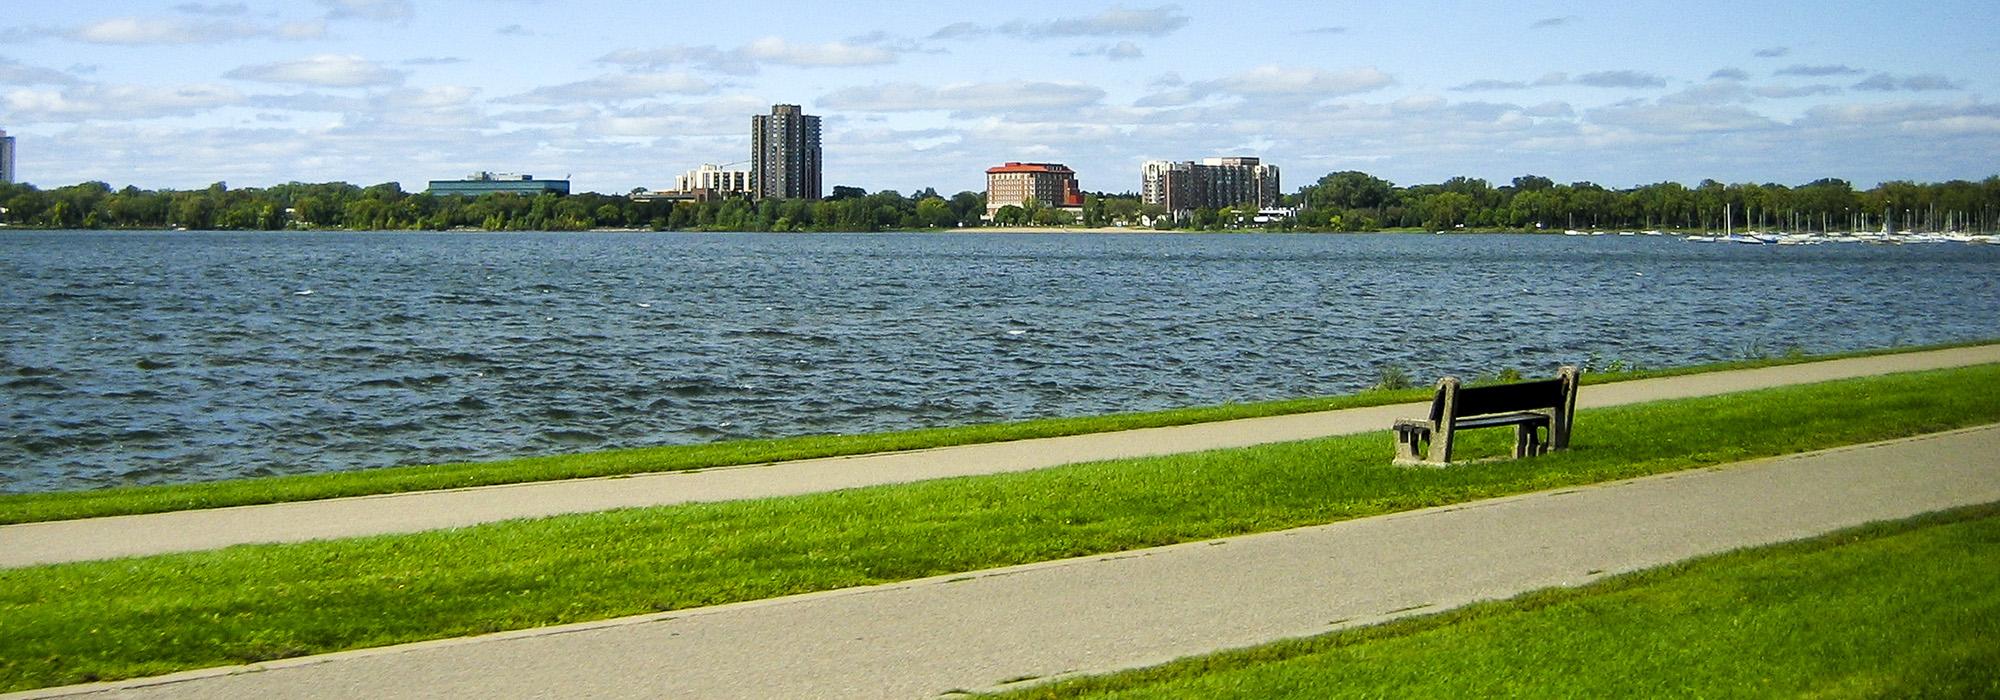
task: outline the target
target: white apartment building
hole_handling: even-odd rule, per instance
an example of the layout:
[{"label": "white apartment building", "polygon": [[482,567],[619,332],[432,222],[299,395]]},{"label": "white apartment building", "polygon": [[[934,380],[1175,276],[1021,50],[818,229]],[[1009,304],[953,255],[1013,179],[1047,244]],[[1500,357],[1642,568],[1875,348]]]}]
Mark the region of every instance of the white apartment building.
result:
[{"label": "white apartment building", "polygon": [[703,164],[697,168],[677,177],[675,190],[681,192],[707,191],[717,194],[752,193],[752,173],[748,170],[727,170],[715,164]]}]

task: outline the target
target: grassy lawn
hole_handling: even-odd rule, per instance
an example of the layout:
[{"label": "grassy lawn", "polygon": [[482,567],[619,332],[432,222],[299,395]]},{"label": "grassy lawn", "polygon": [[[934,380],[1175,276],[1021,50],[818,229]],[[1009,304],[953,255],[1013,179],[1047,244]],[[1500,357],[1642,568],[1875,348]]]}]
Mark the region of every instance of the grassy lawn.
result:
[{"label": "grassy lawn", "polygon": [[[242,546],[215,551],[0,571],[0,690],[31,688],[748,600],[1306,525],[1561,486],[1609,480],[2000,421],[2000,364],[1845,381],[1581,412],[1574,450],[1540,458],[1439,469],[1393,468],[1384,433],[770,499],[641,509],[492,524],[455,530],[301,544]],[[1489,429],[1464,442],[1467,456],[1504,453],[1512,435]]]},{"label": "grassy lawn", "polygon": [[2000,697],[2000,588],[1992,577],[2000,568],[2000,505],[1989,504],[1797,542],[1722,555],[1618,577],[1585,587],[1544,591],[1431,616],[1184,660],[1149,669],[1063,682],[1003,696],[1013,700],[1034,698],[1713,697]]},{"label": "grassy lawn", "polygon": [[[830,435],[630,449],[485,462],[410,466],[185,484],[124,487],[84,491],[0,495],[0,524],[159,512],[562,479],[685,470],[1136,429],[1420,401],[1430,398],[1428,387],[1409,390],[1374,391],[1352,396],[1300,399],[1103,416],[1066,418],[861,435]],[[1585,384],[1791,364],[1812,361],[1977,345],[1981,342],[1809,357],[1794,355],[1691,367],[1586,375]]]}]

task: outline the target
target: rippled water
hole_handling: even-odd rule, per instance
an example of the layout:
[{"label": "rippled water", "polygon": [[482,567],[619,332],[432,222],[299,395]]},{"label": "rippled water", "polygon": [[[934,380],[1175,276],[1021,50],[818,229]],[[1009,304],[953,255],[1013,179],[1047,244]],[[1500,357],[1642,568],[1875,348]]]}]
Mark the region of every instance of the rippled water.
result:
[{"label": "rippled water", "polygon": [[1340,393],[1367,386],[1387,366],[1426,381],[1443,372],[1477,375],[1513,367],[1536,373],[1593,356],[1659,367],[1799,349],[1820,352],[2000,336],[2000,246],[1804,247],[1689,245],[1669,238],[1524,236],[493,234],[8,233],[0,237],[0,491],[33,491],[211,479],[807,433],[845,433]]}]

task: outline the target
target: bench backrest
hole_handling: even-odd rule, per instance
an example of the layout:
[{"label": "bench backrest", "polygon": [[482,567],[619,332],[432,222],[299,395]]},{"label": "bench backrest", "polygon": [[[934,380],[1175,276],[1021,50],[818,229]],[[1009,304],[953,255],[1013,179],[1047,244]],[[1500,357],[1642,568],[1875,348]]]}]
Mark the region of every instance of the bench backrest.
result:
[{"label": "bench backrest", "polygon": [[[1567,410],[1566,404],[1569,400],[1565,379],[1560,377],[1554,379],[1474,387],[1455,386],[1455,413],[1457,417],[1468,417],[1528,410],[1547,409]],[[1434,423],[1443,421],[1447,397],[1448,385],[1458,385],[1457,379],[1448,377],[1441,381],[1431,408],[1430,420]]]}]

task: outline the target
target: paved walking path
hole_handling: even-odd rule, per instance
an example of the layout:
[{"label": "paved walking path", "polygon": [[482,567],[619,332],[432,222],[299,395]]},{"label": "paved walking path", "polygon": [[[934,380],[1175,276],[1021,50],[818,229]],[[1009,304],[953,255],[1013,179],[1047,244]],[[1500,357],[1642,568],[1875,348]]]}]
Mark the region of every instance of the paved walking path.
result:
[{"label": "paved walking path", "polygon": [[1569,585],[1721,551],[1801,538],[1865,523],[2000,499],[2000,425],[1950,433],[1249,536],[693,610],[344,653],[141,680],[31,692],[27,698],[100,694],[137,698],[449,697],[930,698],[957,689],[992,689],[1017,680],[1109,671],[1428,612],[1547,587]]},{"label": "paved walking path", "polygon": [[[502,520],[633,507],[780,496],[949,477],[1031,470],[1078,462],[1159,455],[1379,431],[1384,435],[1384,460],[1389,459],[1388,426],[1397,418],[1422,414],[1423,404],[1398,405],[1117,432],[678,473],[570,480],[5,526],[0,528],[0,568],[209,549],[245,543],[302,541],[448,528]],[[1709,395],[1898,372],[2000,362],[2000,344],[1586,386],[1580,393],[1578,407],[1587,408]]]}]

